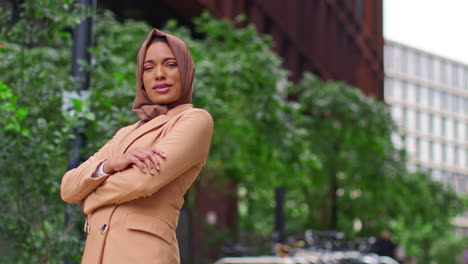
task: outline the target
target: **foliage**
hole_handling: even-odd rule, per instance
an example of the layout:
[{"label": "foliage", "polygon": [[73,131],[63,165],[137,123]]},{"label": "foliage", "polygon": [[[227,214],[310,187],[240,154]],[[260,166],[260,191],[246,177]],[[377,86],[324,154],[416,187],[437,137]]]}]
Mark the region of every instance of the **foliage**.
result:
[{"label": "foliage", "polygon": [[[253,26],[239,27],[244,20],[241,16],[234,21],[216,19],[204,12],[194,23],[196,33],[204,38],[193,38],[191,31],[170,20],[165,30],[187,41],[197,66],[196,71],[194,105],[206,109],[214,116],[215,128],[210,157],[203,174],[219,175],[219,181],[230,180],[238,184],[240,228],[266,236],[273,231],[274,187],[284,186],[286,191],[287,232],[291,234],[302,233],[306,228],[325,229],[335,228],[347,233],[348,237],[377,234],[382,228],[390,228],[411,255],[416,255],[445,231],[451,218],[464,208],[459,199],[425,174],[407,172],[405,153],[394,148],[390,139],[396,128],[383,104],[363,95],[359,90],[340,82],[325,82],[309,74],[296,86],[287,81],[288,72],[283,68],[281,58],[271,51],[272,37],[259,35]],[[0,29],[0,39],[4,40],[0,63],[0,125],[5,128],[0,131],[0,166],[3,170],[0,179],[0,201],[2,206],[0,231],[6,236],[16,254],[0,261],[16,263],[58,263],[67,254],[79,260],[81,239],[70,232],[74,227],[64,227],[64,205],[59,198],[60,179],[67,168],[68,143],[74,132],[71,128],[77,124],[84,124],[87,140],[83,155],[88,156],[110,138],[116,130],[137,120],[131,110],[134,94],[136,53],[151,26],[139,21],[117,22],[109,11],[99,12],[95,27],[95,44],[90,50],[92,62],[81,65],[92,72],[90,101],[75,100],[72,108],[62,112],[64,91],[71,91],[75,80],[69,76],[71,65],[71,45],[70,30],[88,11],[75,6],[72,1],[25,1],[20,9],[0,13],[0,23],[9,25]],[[362,229],[354,229],[355,222],[362,222]],[[196,187],[188,201],[197,195]]]},{"label": "foliage", "polygon": [[430,253],[434,260],[439,264],[454,264],[463,263],[462,258],[463,250],[466,250],[468,242],[466,238],[453,236],[454,235],[450,235],[445,237],[442,237],[436,240],[432,246]]},{"label": "foliage", "polygon": [[[66,31],[80,20],[80,16],[71,14],[72,1],[64,1],[60,3],[53,1],[24,1],[17,11],[13,9],[2,10],[0,18],[1,29],[0,35],[2,42],[0,66],[1,78],[0,85],[2,105],[0,112],[0,123],[4,129],[0,130],[0,143],[2,147],[0,154],[0,165],[2,172],[0,179],[0,201],[2,207],[0,231],[14,253],[8,256],[0,255],[0,263],[58,263],[66,254],[78,256],[81,240],[75,235],[70,235],[71,229],[64,229],[64,204],[58,200],[60,179],[66,167],[66,145],[70,137],[69,129],[72,121],[61,114],[62,92],[67,88],[73,88],[72,81],[69,75],[71,52],[70,38]],[[64,248],[71,249],[64,252]]]}]

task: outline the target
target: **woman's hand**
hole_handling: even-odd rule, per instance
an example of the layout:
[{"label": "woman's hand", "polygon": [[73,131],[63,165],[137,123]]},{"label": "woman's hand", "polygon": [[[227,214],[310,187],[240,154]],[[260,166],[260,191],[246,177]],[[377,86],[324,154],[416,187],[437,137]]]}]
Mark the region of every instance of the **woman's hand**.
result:
[{"label": "woman's hand", "polygon": [[148,171],[152,174],[154,174],[156,170],[160,171],[160,165],[158,160],[157,155],[164,159],[167,157],[164,152],[154,147],[146,149],[142,148],[136,148],[129,152],[119,156],[106,160],[103,168],[104,172],[109,174],[113,173],[117,171],[121,171],[125,169],[132,164],[135,164],[144,174]]}]

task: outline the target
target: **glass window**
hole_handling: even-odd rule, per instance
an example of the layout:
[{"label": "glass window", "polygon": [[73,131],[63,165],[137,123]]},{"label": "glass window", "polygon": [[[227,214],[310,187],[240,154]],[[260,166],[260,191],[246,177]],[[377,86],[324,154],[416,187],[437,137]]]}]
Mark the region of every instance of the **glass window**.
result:
[{"label": "glass window", "polygon": [[408,129],[407,125],[408,115],[408,110],[407,108],[403,108],[402,116],[401,125],[406,129]]},{"label": "glass window", "polygon": [[419,160],[421,160],[421,140],[420,138],[416,138],[415,142],[416,148],[415,157]]},{"label": "glass window", "polygon": [[434,135],[434,114],[431,113],[429,116],[429,133],[430,135]]},{"label": "glass window", "polygon": [[441,69],[442,69],[440,60],[436,59],[434,59],[433,64],[433,69],[434,81],[437,82],[441,82]]},{"label": "glass window", "polygon": [[410,156],[414,157],[416,154],[417,149],[416,146],[416,139],[412,136],[407,136],[406,139],[406,148]]},{"label": "glass window", "polygon": [[440,163],[442,159],[441,143],[437,142],[434,142],[434,150],[433,152],[434,160],[436,163]]},{"label": "glass window", "polygon": [[458,82],[457,87],[461,89],[463,89],[465,83],[465,79],[466,77],[464,73],[464,70],[462,66],[460,66],[457,71],[458,73]]},{"label": "glass window", "polygon": [[406,95],[407,101],[411,103],[416,103],[416,92],[417,86],[416,86],[412,83],[407,83],[406,90]]},{"label": "glass window", "polygon": [[423,106],[428,106],[428,101],[429,103],[428,96],[428,90],[425,86],[421,86],[419,87],[420,93],[420,105]]},{"label": "glass window", "polygon": [[453,139],[456,140],[458,139],[458,122],[460,121],[456,120],[453,120]]},{"label": "glass window", "polygon": [[468,90],[468,68],[466,69],[465,70],[465,75],[464,73],[465,78],[464,78],[465,80],[464,85],[464,89],[467,90]]},{"label": "glass window", "polygon": [[457,136],[456,140],[459,141],[463,141],[463,138],[466,133],[465,128],[466,126],[463,121],[459,122],[458,121],[458,126],[457,131],[458,129]]},{"label": "glass window", "polygon": [[445,85],[452,86],[452,64],[450,62],[446,61],[443,65],[444,65],[443,74],[443,78],[446,80],[442,81]]},{"label": "glass window", "polygon": [[442,117],[441,120],[441,136],[444,137],[447,135],[447,119],[444,117]]},{"label": "glass window", "polygon": [[429,141],[429,159],[431,162],[434,161],[434,152],[435,150],[434,143],[431,139],[431,141]]},{"label": "glass window", "polygon": [[422,127],[421,118],[421,112],[417,111],[416,112],[416,118],[415,116],[416,120],[416,125],[415,129],[418,131],[420,131]]},{"label": "glass window", "polygon": [[416,115],[415,110],[409,109],[408,108],[407,113],[406,123],[405,127],[410,130],[415,130],[416,128]]},{"label": "glass window", "polygon": [[406,56],[407,72],[408,74],[413,75],[415,74],[415,70],[414,57],[413,52],[411,50],[407,50],[406,52]]},{"label": "glass window", "polygon": [[399,79],[394,79],[392,83],[392,90],[393,98],[400,100],[403,98],[403,88],[402,81],[398,80]]},{"label": "glass window", "polygon": [[420,160],[425,162],[429,161],[429,142],[427,140],[423,139],[421,139],[420,142],[420,151],[419,156]]},{"label": "glass window", "polygon": [[393,47],[389,45],[385,45],[384,48],[384,54],[385,58],[384,59],[384,63],[385,71],[390,70],[392,70],[392,51]]},{"label": "glass window", "polygon": [[430,57],[427,57],[427,64],[428,78],[429,80],[434,81],[435,79],[434,73],[434,69],[435,65],[434,64],[434,60],[432,56],[428,56]]},{"label": "glass window", "polygon": [[441,92],[439,90],[433,89],[433,94],[434,100],[433,98],[434,105],[433,103],[432,107],[437,110],[441,110],[441,106],[442,96]]},{"label": "glass window", "polygon": [[419,53],[414,53],[414,74],[417,76],[421,76],[420,61],[420,57],[421,57]]},{"label": "glass window", "polygon": [[441,61],[440,64],[439,69],[440,75],[439,82],[443,84],[445,84],[445,83],[447,79],[447,75],[446,77],[447,72],[446,71],[447,69],[445,61]]},{"label": "glass window", "polygon": [[468,167],[467,158],[468,158],[467,154],[468,156],[468,149],[464,148],[459,148],[460,163],[460,167],[463,168],[464,168]]},{"label": "glass window", "polygon": [[464,115],[462,114],[466,113],[464,112],[465,106],[465,99],[461,96],[457,96],[458,100],[458,114]]},{"label": "glass window", "polygon": [[443,142],[441,149],[442,147],[442,162],[445,163],[447,162],[447,145],[444,143]]},{"label": "glass window", "polygon": [[403,111],[402,111],[401,107],[397,106],[392,106],[391,111],[392,117],[396,123],[400,126],[402,126],[402,122],[401,124],[402,119],[402,115]]},{"label": "glass window", "polygon": [[393,58],[392,69],[398,72],[401,72],[402,53],[402,51],[400,47],[398,46],[394,46],[393,49]]},{"label": "glass window", "polygon": [[393,79],[391,78],[385,78],[385,82],[384,89],[385,100],[391,99],[392,97],[392,85]]},{"label": "glass window", "polygon": [[458,70],[459,66],[454,64],[453,63],[452,72],[450,73],[452,76],[452,86],[454,87],[458,87],[459,85]]},{"label": "glass window", "polygon": [[424,79],[429,79],[428,72],[428,59],[426,55],[425,54],[421,54],[420,59],[420,74],[423,80]]},{"label": "glass window", "polygon": [[457,113],[458,111],[458,100],[457,95],[451,94],[450,95],[450,100],[449,102],[452,107],[451,106],[451,110],[453,113]]},{"label": "glass window", "polygon": [[404,48],[402,48],[401,51],[401,62],[400,60],[401,66],[401,72],[406,74],[407,72],[407,50]]},{"label": "glass window", "polygon": [[441,119],[438,115],[434,115],[434,124],[433,135],[438,137],[441,136]]},{"label": "glass window", "polygon": [[447,159],[446,163],[449,165],[454,165],[454,147],[451,145],[448,144],[446,145],[447,147],[446,151]]},{"label": "glass window", "polygon": [[428,113],[422,112],[421,113],[421,132],[426,133],[428,133],[429,129],[429,117]]},{"label": "glass window", "polygon": [[454,132],[453,125],[453,120],[449,119],[451,118],[446,118],[446,132],[445,136],[449,139],[453,139]]}]

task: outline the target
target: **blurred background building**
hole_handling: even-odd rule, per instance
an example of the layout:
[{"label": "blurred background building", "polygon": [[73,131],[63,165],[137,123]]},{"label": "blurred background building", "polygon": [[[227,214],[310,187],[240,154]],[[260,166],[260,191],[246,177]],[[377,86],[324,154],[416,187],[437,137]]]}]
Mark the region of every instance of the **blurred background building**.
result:
[{"label": "blurred background building", "polygon": [[[468,65],[448,59],[388,40],[385,43],[385,102],[389,105],[392,116],[399,126],[404,137],[394,136],[394,142],[398,147],[406,149],[410,157],[412,169],[420,169],[430,171],[434,179],[441,181],[445,186],[454,190],[460,195],[466,194],[468,190]],[[454,219],[454,224],[465,229],[468,235],[468,217]]]}]

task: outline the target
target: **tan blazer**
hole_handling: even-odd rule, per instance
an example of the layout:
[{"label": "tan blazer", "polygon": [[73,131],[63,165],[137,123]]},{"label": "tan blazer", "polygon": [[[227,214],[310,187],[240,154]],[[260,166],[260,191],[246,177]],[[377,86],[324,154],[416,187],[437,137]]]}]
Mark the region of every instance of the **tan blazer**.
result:
[{"label": "tan blazer", "polygon": [[[62,179],[61,191],[62,199],[69,203],[82,203],[82,208],[87,217],[85,228],[88,232],[82,263],[89,264],[103,263],[108,264],[118,264],[179,263],[179,251],[175,233],[180,210],[184,202],[183,196],[196,178],[206,161],[213,130],[213,122],[209,113],[204,110],[195,108],[188,103],[171,109],[167,114],[159,116],[137,128],[137,124],[120,129],[111,140],[96,153],[78,167],[67,172]],[[166,159],[160,159],[160,171],[153,175],[143,173],[135,166],[108,176],[93,178],[91,176],[101,162],[116,155],[122,154],[137,147],[146,148],[154,146],[166,152]]]}]

